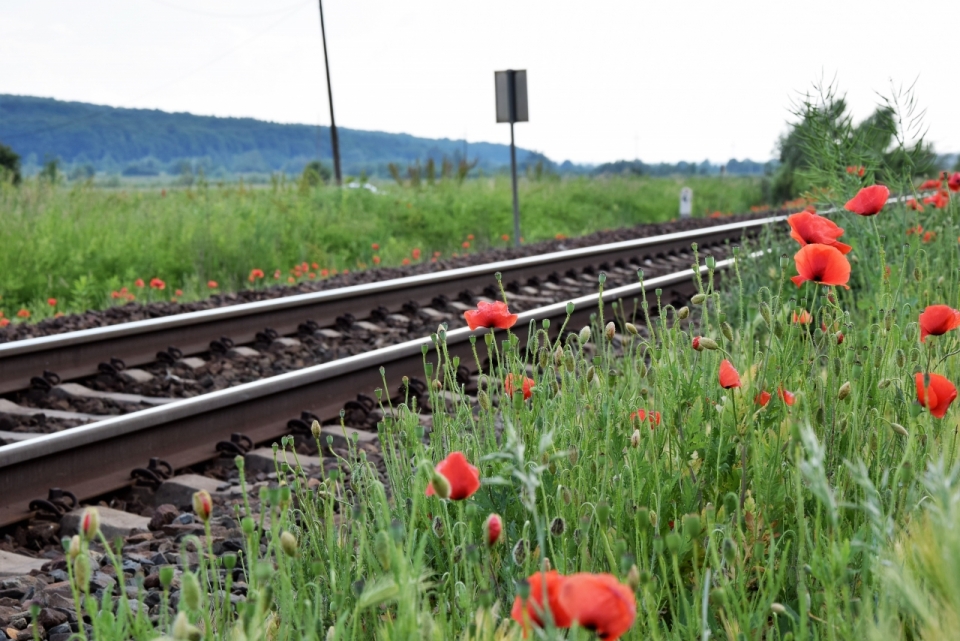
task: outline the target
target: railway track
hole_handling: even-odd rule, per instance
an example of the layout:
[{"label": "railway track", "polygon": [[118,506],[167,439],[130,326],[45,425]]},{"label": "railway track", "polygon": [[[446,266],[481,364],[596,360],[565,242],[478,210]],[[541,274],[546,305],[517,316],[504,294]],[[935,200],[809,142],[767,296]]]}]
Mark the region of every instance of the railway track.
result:
[{"label": "railway track", "polygon": [[[485,298],[493,298],[494,274],[500,272],[512,308],[521,313],[518,325],[549,319],[557,329],[565,317],[568,300],[575,303],[571,327],[581,327],[597,309],[597,276],[602,270],[607,276],[603,301],[608,306],[622,298],[627,304],[645,290],[662,289],[664,302],[685,300],[692,292],[690,244],[696,241],[701,254],[720,256],[727,245],[785,218],[773,217],[526,258],[286,298],[35,339],[0,345],[0,390],[22,394],[24,387],[63,398],[99,392],[65,380],[104,376],[115,379],[141,365],[161,369],[254,359],[264,353],[323,345],[327,361],[187,398],[140,397],[138,404],[149,408],[114,417],[89,415],[88,423],[48,434],[18,433],[17,441],[0,447],[0,526],[23,521],[63,488],[82,501],[130,485],[145,475],[158,478],[217,456],[218,450],[243,454],[255,445],[307,427],[312,418],[337,421],[344,410],[362,418],[348,437],[372,441],[378,415],[369,398],[385,382],[380,370],[386,370],[388,393],[410,380],[403,393],[422,394],[424,351],[431,348],[430,332],[443,322],[462,325],[462,310]],[[469,387],[472,383],[470,330],[461,326],[446,333],[450,355],[462,358],[458,379]],[[364,333],[359,352],[343,357],[330,347],[338,338]],[[346,437],[340,426],[323,428],[332,440]],[[73,414],[67,410],[25,408],[29,412]],[[118,402],[116,392],[100,392],[102,399]],[[636,269],[645,271],[644,284],[636,283]],[[721,258],[716,265],[720,270],[730,262]],[[8,400],[0,414],[10,411]]]}]

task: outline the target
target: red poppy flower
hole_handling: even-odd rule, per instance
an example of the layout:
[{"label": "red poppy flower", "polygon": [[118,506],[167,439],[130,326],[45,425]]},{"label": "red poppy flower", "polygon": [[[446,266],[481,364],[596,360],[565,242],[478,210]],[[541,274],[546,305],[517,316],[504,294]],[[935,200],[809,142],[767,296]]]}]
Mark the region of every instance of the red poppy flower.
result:
[{"label": "red poppy flower", "polygon": [[403,266],[404,265],[405,266],[410,264],[410,259],[408,258],[403,258],[401,262]]},{"label": "red poppy flower", "polygon": [[501,237],[501,240],[505,241],[503,242],[508,242],[510,238],[511,237],[507,234],[503,234]]},{"label": "red poppy flower", "polygon": [[377,251],[381,248],[380,247],[378,243],[372,243],[371,248],[373,249],[371,250]]},{"label": "red poppy flower", "polygon": [[795,394],[786,390],[782,387],[778,387],[778,394],[781,399],[786,405],[791,406],[795,405],[796,398]]},{"label": "red poppy flower", "polygon": [[264,278],[264,272],[260,269],[252,269],[248,277],[249,282],[254,282],[255,280]]},{"label": "red poppy flower", "polygon": [[17,317],[22,318],[29,318],[31,315],[30,311],[24,308],[21,308],[17,313]]},{"label": "red poppy flower", "polygon": [[907,200],[906,205],[908,208],[921,213],[924,211],[924,207],[915,200],[911,198],[912,199]]},{"label": "red poppy flower", "polygon": [[661,413],[658,411],[648,411],[645,409],[639,409],[630,414],[630,418],[631,422],[636,421],[641,422],[648,420],[651,424],[650,428],[651,430],[661,422]]},{"label": "red poppy flower", "polygon": [[[452,453],[435,467],[436,472],[446,478],[450,485],[450,492],[449,499],[454,500],[463,500],[474,494],[480,487],[479,473],[477,468],[468,462],[462,452],[457,451]],[[426,496],[434,495],[435,491],[431,482],[426,489]]]},{"label": "red poppy flower", "polygon": [[729,360],[725,359],[721,362],[719,369],[719,382],[721,386],[726,389],[737,387],[741,387],[741,383],[739,374]]},{"label": "red poppy flower", "polygon": [[475,239],[475,236],[472,234],[468,234],[467,239],[471,241]]},{"label": "red poppy flower", "polygon": [[503,528],[502,518],[497,513],[491,513],[483,523],[484,539],[489,547],[493,547],[500,539],[502,534]]},{"label": "red poppy flower", "polygon": [[[528,377],[524,376],[522,382],[522,391],[524,400],[529,399],[532,395],[532,388],[535,384],[534,380]],[[508,396],[512,397],[517,388],[514,375],[511,373],[506,376],[505,383],[505,392]]]},{"label": "red poppy flower", "polygon": [[139,288],[143,288],[145,285],[144,280],[139,278],[135,280],[134,285]]},{"label": "red poppy flower", "polygon": [[414,260],[419,260],[421,255],[421,250],[418,248],[414,248],[411,253]]},{"label": "red poppy flower", "polygon": [[943,418],[950,405],[957,397],[957,390],[953,383],[939,374],[928,374],[929,383],[924,391],[924,373],[916,372],[915,378],[918,402],[923,406],[927,407],[932,415],[937,418]]},{"label": "red poppy flower", "polygon": [[6,318],[0,318],[0,328],[4,328],[8,326],[10,324],[10,320]]},{"label": "red poppy flower", "polygon": [[276,269],[273,276],[275,280],[278,280],[281,276],[282,273],[280,269]]},{"label": "red poppy flower", "polygon": [[296,279],[292,276],[288,276],[287,281],[290,284],[294,284],[296,281]]},{"label": "red poppy flower", "polygon": [[844,254],[851,252],[851,247],[837,240],[845,231],[829,219],[804,211],[788,217],[787,221],[791,228],[791,237],[802,246],[810,244],[820,244],[834,247]]},{"label": "red poppy flower", "polygon": [[928,243],[934,240],[936,236],[936,232],[928,231],[923,234],[922,241],[924,243]]},{"label": "red poppy flower", "polygon": [[855,197],[848,201],[845,205],[845,209],[862,216],[871,216],[881,212],[889,197],[889,189],[881,184],[868,187],[862,188]]},{"label": "red poppy flower", "polygon": [[314,279],[316,278],[316,274],[313,272],[311,272],[307,274],[307,277],[310,279]]},{"label": "red poppy flower", "polygon": [[176,291],[175,289],[175,296],[180,297],[182,297],[183,293],[181,289],[177,289]]},{"label": "red poppy flower", "polygon": [[794,311],[792,314],[792,322],[795,324],[809,324],[812,320],[812,315],[806,310],[801,310],[799,314]]},{"label": "red poppy flower", "polygon": [[956,172],[950,176],[947,182],[948,187],[950,191],[956,192],[960,191],[960,172]]},{"label": "red poppy flower", "polygon": [[149,284],[152,289],[165,290],[165,282],[158,278],[152,278]]},{"label": "red poppy flower", "polygon": [[375,265],[379,265],[381,261],[381,260],[380,256],[376,255],[372,257],[372,260]]},{"label": "red poppy flower", "polygon": [[931,205],[938,209],[941,209],[945,207],[949,204],[950,197],[948,191],[939,191],[935,194],[923,199],[923,203]]},{"label": "red poppy flower", "polygon": [[470,243],[469,241],[465,241],[461,244],[464,249],[468,249],[470,247]]},{"label": "red poppy flower", "polygon": [[320,273],[321,277],[325,278],[329,275],[329,271],[326,269],[321,269]]},{"label": "red poppy flower", "polygon": [[312,264],[311,262],[311,267],[313,270],[317,270],[319,267],[318,263],[314,262]]},{"label": "red poppy flower", "polygon": [[762,406],[766,406],[769,401],[772,397],[770,393],[764,390],[759,394],[755,396],[754,400],[755,404]]},{"label": "red poppy flower", "polygon": [[560,602],[560,592],[567,579],[554,570],[545,573],[539,572],[529,576],[526,580],[529,590],[529,597],[523,600],[520,596],[516,596],[511,612],[511,618],[519,623],[523,629],[524,637],[526,637],[532,625],[542,628],[545,617],[546,606],[542,602],[546,591],[547,604],[555,626],[559,628],[568,628],[571,623],[570,617]]},{"label": "red poppy flower", "polygon": [[495,327],[501,329],[507,329],[511,327],[517,322],[518,314],[511,314],[506,303],[500,301],[492,302],[486,302],[482,301],[477,304],[477,309],[464,312],[464,317],[470,329],[474,330],[482,327],[487,328]]},{"label": "red poppy flower", "polygon": [[919,315],[920,335],[921,342],[925,342],[926,336],[931,335],[938,336],[943,334],[960,326],[960,311],[954,309],[947,305],[939,304],[926,307],[924,311]]},{"label": "red poppy flower", "polygon": [[559,603],[569,616],[571,623],[577,623],[580,627],[595,632],[599,638],[608,641],[615,641],[628,631],[634,622],[636,615],[636,603],[633,591],[610,574],[579,573],[567,577],[561,585]]},{"label": "red poppy flower", "polygon": [[209,280],[207,284],[208,288],[213,289],[214,289],[218,288],[218,284],[217,281],[211,280]]},{"label": "red poppy flower", "polygon": [[798,276],[790,278],[799,288],[805,281],[812,281],[819,284],[841,286],[849,288],[847,284],[851,269],[849,261],[837,248],[825,245],[814,244],[802,247],[795,255],[795,260]]},{"label": "red poppy flower", "polygon": [[919,186],[918,190],[928,190],[939,189],[941,186],[941,181],[937,179],[929,179],[924,182]]},{"label": "red poppy flower", "polygon": [[55,298],[48,298],[47,302],[49,306],[54,307],[57,305],[57,299]]},{"label": "red poppy flower", "polygon": [[918,235],[923,233],[923,227],[919,224],[914,227],[911,227],[906,230],[906,235],[911,235],[916,234]]}]

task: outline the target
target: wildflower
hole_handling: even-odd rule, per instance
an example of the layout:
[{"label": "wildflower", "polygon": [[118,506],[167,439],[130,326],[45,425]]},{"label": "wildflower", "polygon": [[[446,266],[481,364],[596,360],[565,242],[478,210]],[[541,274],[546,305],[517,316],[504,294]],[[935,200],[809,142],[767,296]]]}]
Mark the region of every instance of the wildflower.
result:
[{"label": "wildflower", "polygon": [[24,308],[21,308],[17,313],[17,317],[26,319],[30,317],[31,315],[30,311]]},{"label": "wildflower", "polygon": [[889,197],[889,190],[886,186],[880,185],[873,185],[873,186],[862,188],[855,197],[848,201],[845,205],[845,209],[862,216],[871,216],[881,212]]},{"label": "wildflower", "polygon": [[[953,383],[941,375],[933,373],[925,375],[917,371],[915,378],[918,402],[923,406],[928,408],[931,414],[937,418],[943,418],[952,402],[957,398],[957,390]],[[925,385],[925,378],[930,382]]]},{"label": "wildflower", "polygon": [[55,298],[48,298],[47,302],[49,306],[54,307],[57,305],[57,299]]},{"label": "wildflower", "polygon": [[206,286],[210,289],[217,289],[218,285],[217,281],[213,280],[209,280]]},{"label": "wildflower", "polygon": [[842,255],[849,253],[852,248],[848,245],[837,241],[843,234],[843,229],[830,219],[805,211],[802,211],[787,218],[787,222],[790,226],[790,236],[802,246],[815,244],[836,247]]},{"label": "wildflower", "polygon": [[264,278],[264,272],[260,269],[252,269],[248,277],[248,281],[252,283],[256,280]]},{"label": "wildflower", "polygon": [[175,296],[180,297],[182,297],[183,293],[181,289],[177,289],[176,291],[175,289]]},{"label": "wildflower", "polygon": [[6,318],[0,318],[0,328],[4,328],[8,326],[10,324],[10,320]]},{"label": "wildflower", "polygon": [[419,260],[421,256],[421,250],[418,248],[414,248],[411,253],[414,260]]},{"label": "wildflower", "polygon": [[[522,380],[522,392],[524,400],[528,400],[532,395],[532,388],[535,384],[534,380],[528,377],[524,376]],[[504,385],[505,392],[508,396],[512,397],[517,388],[514,375],[511,373],[507,375]]]},{"label": "wildflower", "polygon": [[192,500],[194,512],[202,522],[207,523],[211,516],[213,506],[210,494],[205,490],[199,490],[193,494]]},{"label": "wildflower", "polygon": [[[554,624],[558,628],[569,628],[571,621],[570,617],[560,602],[560,591],[566,579],[555,570],[547,572],[539,572],[530,576],[525,580],[528,597],[522,597],[518,595],[515,599],[511,612],[511,618],[516,621],[522,626],[525,638],[528,633],[532,624],[538,627],[543,627],[544,615],[548,607]],[[545,594],[547,599],[546,606],[543,601]]]},{"label": "wildflower", "polygon": [[764,408],[772,397],[770,393],[765,390],[759,394],[754,397],[754,403]]},{"label": "wildflower", "polygon": [[408,258],[403,258],[401,262],[402,262],[402,265],[406,265],[405,266],[410,264],[410,259]]},{"label": "wildflower", "polygon": [[292,276],[288,276],[287,281],[290,284],[294,284],[296,281],[296,279]]},{"label": "wildflower", "polygon": [[489,547],[495,546],[499,541],[502,535],[503,527],[502,519],[497,513],[491,513],[483,523],[483,527],[484,539]]},{"label": "wildflower", "polygon": [[792,314],[792,322],[795,324],[809,324],[812,320],[812,315],[806,310],[801,310],[799,314],[795,311]]},{"label": "wildflower", "polygon": [[372,261],[375,265],[379,265],[381,261],[381,259],[379,255],[375,255],[372,257]]},{"label": "wildflower", "polygon": [[659,425],[661,421],[661,413],[658,411],[648,411],[645,409],[638,409],[630,414],[631,423],[635,421],[641,423],[646,420],[651,423],[650,430]]},{"label": "wildflower", "polygon": [[149,284],[151,289],[164,290],[166,286],[164,281],[156,277],[151,279]]},{"label": "wildflower", "polygon": [[465,241],[462,243],[462,247],[465,249],[469,249],[470,245],[470,243],[469,241]]},{"label": "wildflower", "polygon": [[577,573],[568,577],[561,583],[559,601],[561,607],[569,617],[571,623],[576,623],[581,627],[595,632],[601,640],[615,641],[630,629],[636,617],[636,603],[633,591],[610,574]]},{"label": "wildflower", "polygon": [[141,288],[145,287],[145,284],[143,279],[139,278],[135,280],[134,285],[139,288]]},{"label": "wildflower", "polygon": [[316,278],[316,274],[313,272],[309,272],[306,276],[310,279],[314,279]]},{"label": "wildflower", "polygon": [[919,315],[920,337],[920,342],[925,342],[926,336],[931,335],[937,336],[942,335],[951,330],[960,327],[960,311],[952,308],[947,305],[938,304],[926,307],[924,311]]},{"label": "wildflower", "polygon": [[329,271],[326,269],[321,269],[320,271],[320,275],[322,278],[326,278],[329,274]]},{"label": "wildflower", "polygon": [[317,270],[319,267],[318,263],[314,262],[312,264],[311,262],[311,267],[313,270]]},{"label": "wildflower", "polygon": [[851,269],[849,261],[837,248],[825,245],[814,244],[803,247],[794,255],[798,276],[790,278],[798,288],[806,281],[812,281],[818,284],[827,285],[839,285],[847,288]]},{"label": "wildflower", "polygon": [[920,185],[918,189],[922,191],[929,190],[939,189],[941,186],[941,181],[938,179],[929,179],[924,182]]},{"label": "wildflower", "polygon": [[782,387],[778,387],[778,395],[785,404],[789,406],[793,406],[796,402],[796,398],[795,394],[786,390]]},{"label": "wildflower", "polygon": [[721,362],[719,369],[719,383],[724,389],[728,389],[736,387],[741,387],[741,383],[739,374],[729,360],[725,359]]},{"label": "wildflower", "polygon": [[923,236],[922,239],[921,239],[923,243],[928,243],[935,239],[936,233],[931,231],[927,231]]},{"label": "wildflower", "polygon": [[862,178],[865,174],[866,168],[863,166],[846,166],[846,173],[853,175],[856,175]]},{"label": "wildflower", "polygon": [[490,303],[482,301],[477,304],[477,309],[464,312],[464,317],[470,329],[473,330],[483,327],[488,328],[494,327],[500,329],[507,329],[511,327],[517,322],[518,314],[510,314],[507,304],[499,301]]},{"label": "wildflower", "polygon": [[281,276],[281,271],[280,269],[276,269],[273,276],[275,280],[279,280],[279,279]]},{"label": "wildflower", "polygon": [[912,199],[907,200],[906,205],[908,208],[921,213],[924,211],[924,207],[915,200],[911,198]]},{"label": "wildflower", "polygon": [[80,527],[80,535],[88,542],[94,540],[98,534],[100,526],[100,518],[98,510],[94,507],[87,507],[83,512],[81,516]]},{"label": "wildflower", "polygon": [[949,192],[945,191],[939,191],[935,194],[927,197],[923,199],[923,203],[932,205],[938,209],[942,209],[948,205],[950,199]]},{"label": "wildflower", "polygon": [[906,230],[906,235],[912,235],[914,234],[919,235],[923,233],[923,227],[919,224],[914,227],[911,227]]},{"label": "wildflower", "polygon": [[510,238],[511,237],[507,234],[503,234],[501,237],[501,240],[505,242],[508,242]]},{"label": "wildflower", "polygon": [[955,192],[960,192],[960,172],[956,172],[950,176],[947,182],[948,187],[950,191]]},{"label": "wildflower", "polygon": [[[462,452],[457,451],[450,454],[435,467],[435,472],[444,478],[451,485],[448,497],[452,500],[463,500],[475,493],[480,487],[479,473],[477,468],[469,463]],[[426,491],[426,495],[430,496],[436,493],[431,482]]]},{"label": "wildflower", "polygon": [[372,243],[371,248],[375,251],[379,251],[380,247],[381,246],[377,243]]}]

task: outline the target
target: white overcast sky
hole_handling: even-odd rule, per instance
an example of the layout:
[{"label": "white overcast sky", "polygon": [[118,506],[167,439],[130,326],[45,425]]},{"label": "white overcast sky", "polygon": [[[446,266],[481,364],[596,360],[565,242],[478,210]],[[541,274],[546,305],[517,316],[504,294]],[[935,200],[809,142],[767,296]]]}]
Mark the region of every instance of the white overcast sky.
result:
[{"label": "white overcast sky", "polygon": [[[941,153],[960,151],[960,83],[957,79],[960,0],[795,1],[461,0],[325,0],[324,5],[338,126],[478,141],[509,142],[508,126],[494,124],[494,69],[528,69],[531,121],[517,126],[517,145],[542,151],[555,160],[595,163],[638,156],[646,162],[738,158],[769,159],[778,135],[785,130],[791,101],[821,78],[836,79],[857,118],[868,116],[877,103],[876,93],[915,83],[917,102],[927,110],[928,137]],[[0,0],[0,92],[219,116],[246,116],[279,122],[329,124],[316,0]]]}]

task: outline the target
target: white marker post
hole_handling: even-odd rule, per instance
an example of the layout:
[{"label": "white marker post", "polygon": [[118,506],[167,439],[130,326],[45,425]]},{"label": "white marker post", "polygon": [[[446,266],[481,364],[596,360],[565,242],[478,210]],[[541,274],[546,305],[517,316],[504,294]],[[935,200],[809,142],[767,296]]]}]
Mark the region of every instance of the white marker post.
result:
[{"label": "white marker post", "polygon": [[679,212],[680,218],[690,218],[692,214],[692,189],[688,187],[681,188],[680,197]]}]

